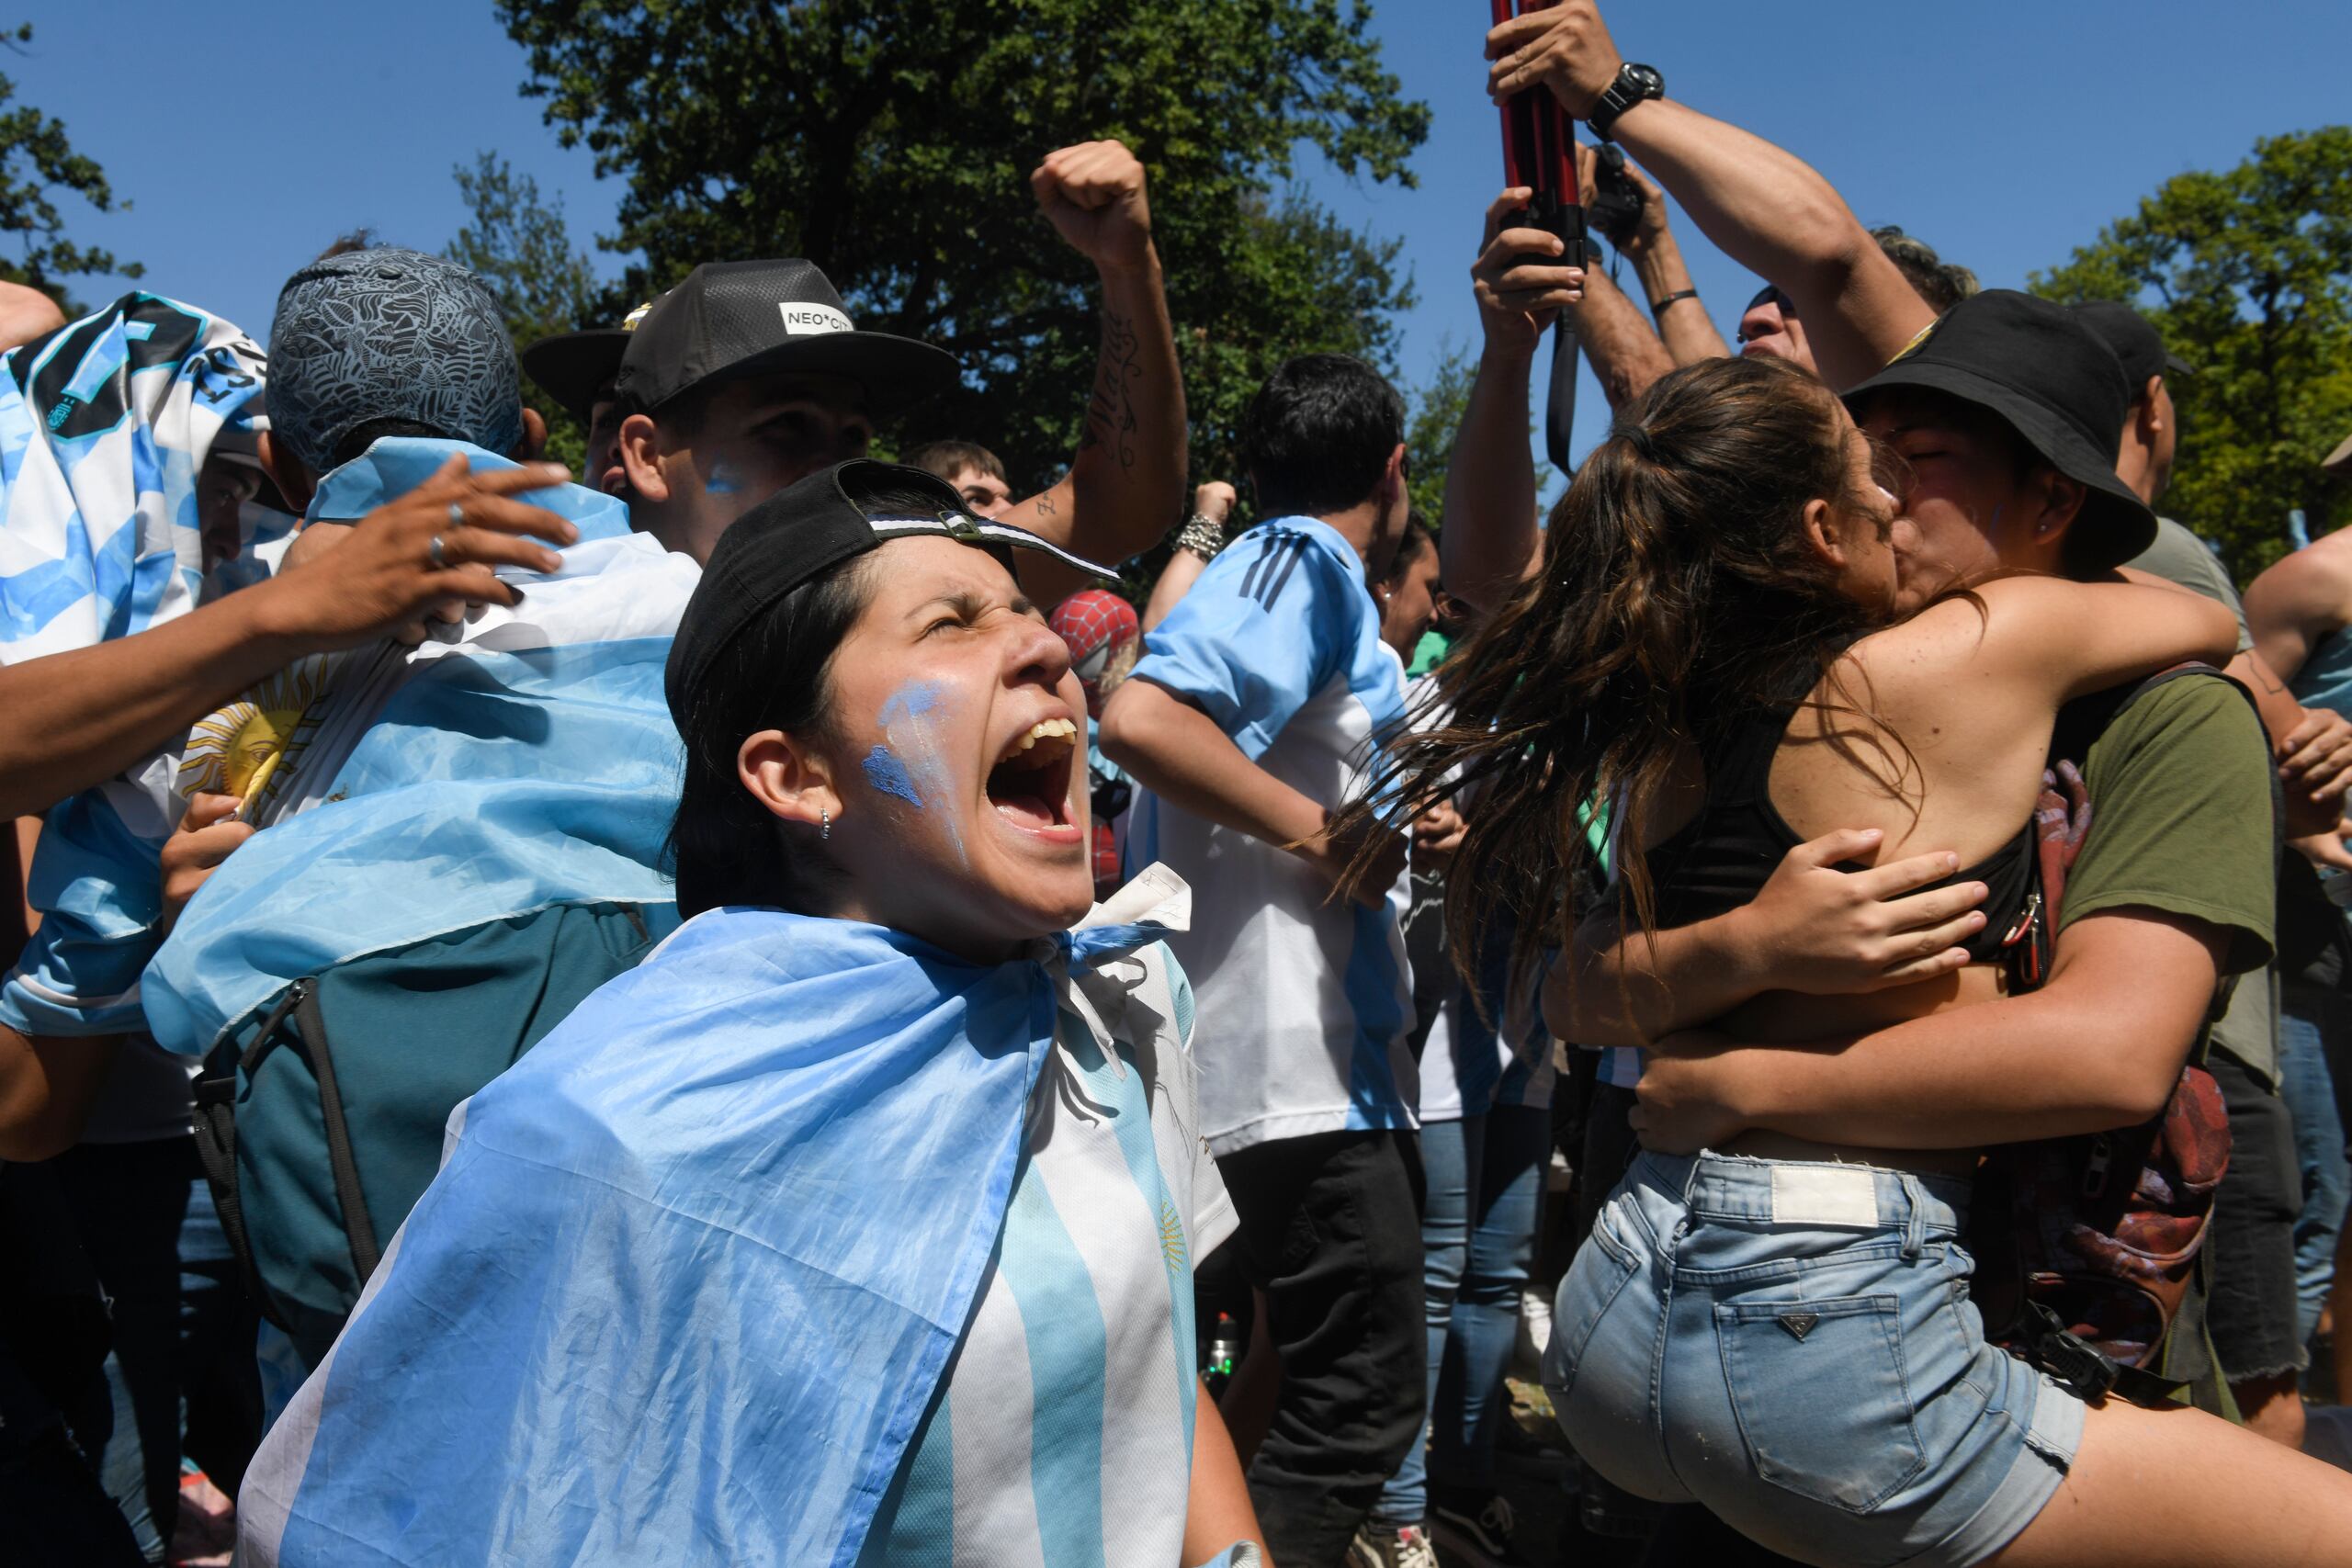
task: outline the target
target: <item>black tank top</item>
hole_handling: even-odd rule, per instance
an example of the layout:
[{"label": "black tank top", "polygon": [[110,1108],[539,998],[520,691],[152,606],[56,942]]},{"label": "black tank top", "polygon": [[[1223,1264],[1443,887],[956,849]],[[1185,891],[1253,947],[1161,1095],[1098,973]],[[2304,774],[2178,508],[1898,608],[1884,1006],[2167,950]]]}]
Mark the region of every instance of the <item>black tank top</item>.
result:
[{"label": "black tank top", "polygon": [[[1778,867],[1787,851],[1804,841],[1785,821],[1769,797],[1770,763],[1800,702],[1793,700],[1753,711],[1700,747],[1707,793],[1698,815],[1646,855],[1661,930],[1717,916],[1751,901]],[[1982,880],[1989,891],[1981,906],[1988,923],[1962,945],[1974,963],[1996,962],[2004,952],[2002,941],[2029,898],[2036,848],[2030,818],[2018,834],[1987,859],[1917,891]],[[1856,863],[1844,863],[1839,870],[1862,870]]]}]

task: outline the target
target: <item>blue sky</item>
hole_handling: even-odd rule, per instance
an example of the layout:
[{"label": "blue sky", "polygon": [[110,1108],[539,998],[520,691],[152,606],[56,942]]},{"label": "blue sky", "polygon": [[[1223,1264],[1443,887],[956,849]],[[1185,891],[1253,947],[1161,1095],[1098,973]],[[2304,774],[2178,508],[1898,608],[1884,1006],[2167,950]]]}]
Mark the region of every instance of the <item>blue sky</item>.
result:
[{"label": "blue sky", "polygon": [[[2352,118],[2352,8],[2336,0],[2248,0],[2227,13],[2175,0],[1986,0],[1966,6],[1804,0],[1770,8],[1723,0],[1641,0],[1608,13],[1623,52],[1662,69],[1671,95],[1795,150],[1830,176],[1867,223],[1899,222],[1998,287],[2060,261],[2172,174],[2240,162],[2258,137]],[[394,242],[437,250],[464,220],[450,166],[493,148],[562,197],[577,237],[609,228],[620,186],[594,179],[588,152],[560,149],[520,86],[525,62],[482,0],[40,0],[21,10],[37,28],[29,56],[0,60],[22,99],[64,119],[76,148],[99,160],[133,210],[101,217],[68,201],[69,233],[147,264],[146,286],[215,310],[264,334],[279,281],[339,231],[366,223]],[[1474,343],[1477,327],[1465,280],[1485,205],[1501,183],[1496,117],[1483,95],[1486,7],[1467,0],[1381,0],[1374,27],[1406,90],[1434,110],[1412,191],[1342,179],[1311,159],[1300,181],[1351,222],[1402,239],[1422,300],[1403,322],[1402,372],[1418,382],[1447,344]],[[1727,335],[1755,283],[1684,229],[1702,297]],[[1588,377],[1579,402],[1578,451],[1604,429],[1606,407]],[[84,298],[107,298],[110,282],[84,280]]]}]

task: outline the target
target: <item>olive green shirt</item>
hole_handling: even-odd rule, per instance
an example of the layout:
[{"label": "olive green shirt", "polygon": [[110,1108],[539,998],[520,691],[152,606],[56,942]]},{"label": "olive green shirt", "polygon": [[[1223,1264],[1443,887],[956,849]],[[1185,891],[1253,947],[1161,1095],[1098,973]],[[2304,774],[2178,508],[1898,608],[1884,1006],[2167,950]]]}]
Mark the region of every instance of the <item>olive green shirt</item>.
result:
[{"label": "olive green shirt", "polygon": [[[2067,877],[2059,927],[2100,911],[2147,908],[2203,921],[2228,934],[2223,974],[2262,970],[2271,959],[2275,908],[2275,857],[2268,744],[2252,705],[2233,682],[2209,675],[2168,680],[2123,709],[2080,754],[2094,816],[2079,860]],[[2276,1051],[2267,976],[2255,974],[2239,986],[2211,1043],[2275,1084]],[[2060,721],[2060,755],[2069,755],[2067,730],[2114,706],[2123,692],[2086,698]]]},{"label": "olive green shirt", "polygon": [[2204,541],[2186,526],[2169,518],[2158,517],[2156,537],[2142,554],[2126,563],[2127,567],[2147,572],[2222,604],[2232,611],[2239,626],[2238,653],[2248,651],[2255,646],[2241,599],[2226,570]]}]

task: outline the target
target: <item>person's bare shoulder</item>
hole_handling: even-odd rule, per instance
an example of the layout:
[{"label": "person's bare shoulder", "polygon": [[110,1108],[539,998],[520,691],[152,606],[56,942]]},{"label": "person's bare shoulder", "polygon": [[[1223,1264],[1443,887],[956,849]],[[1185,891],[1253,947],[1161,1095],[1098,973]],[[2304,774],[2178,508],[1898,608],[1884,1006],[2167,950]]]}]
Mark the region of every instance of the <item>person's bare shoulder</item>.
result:
[{"label": "person's bare shoulder", "polygon": [[1874,677],[1894,677],[1905,671],[1933,673],[1975,656],[1993,620],[1993,601],[1980,589],[1939,599],[1907,618],[1871,633],[1856,643],[1848,654],[1849,660]]},{"label": "person's bare shoulder", "polygon": [[1910,618],[1863,638],[1847,656],[1881,695],[1900,707],[1904,694],[1912,692],[1941,711],[1956,690],[1954,681],[2009,680],[2047,661],[2052,637],[2064,637],[2064,628],[2109,611],[2091,585],[2032,573],[1992,580],[1930,604]]},{"label": "person's bare shoulder", "polygon": [[2274,563],[2248,584],[2244,598],[2249,618],[2259,628],[2265,623],[2289,621],[2304,630],[2330,630],[2352,622],[2352,530],[2332,533]]}]

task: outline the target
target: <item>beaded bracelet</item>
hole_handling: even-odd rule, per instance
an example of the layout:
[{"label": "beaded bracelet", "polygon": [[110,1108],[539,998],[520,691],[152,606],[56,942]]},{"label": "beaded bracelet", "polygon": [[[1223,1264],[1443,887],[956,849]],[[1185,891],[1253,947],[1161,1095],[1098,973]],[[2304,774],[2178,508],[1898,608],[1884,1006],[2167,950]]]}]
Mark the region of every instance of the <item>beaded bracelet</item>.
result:
[{"label": "beaded bracelet", "polygon": [[1176,537],[1175,547],[1193,553],[1204,561],[1213,560],[1225,544],[1225,531],[1222,525],[1197,512],[1182,525]]}]

